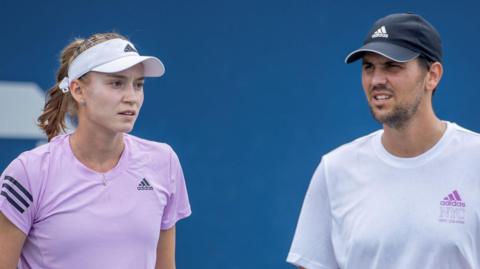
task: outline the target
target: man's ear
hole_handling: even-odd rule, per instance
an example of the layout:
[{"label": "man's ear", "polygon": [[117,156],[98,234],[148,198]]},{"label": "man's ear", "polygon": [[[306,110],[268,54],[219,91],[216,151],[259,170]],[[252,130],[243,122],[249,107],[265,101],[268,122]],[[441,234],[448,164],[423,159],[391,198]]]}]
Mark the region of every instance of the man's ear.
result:
[{"label": "man's ear", "polygon": [[430,67],[428,71],[427,76],[426,86],[427,90],[432,91],[437,88],[438,85],[442,77],[443,73],[443,67],[441,63],[439,62],[434,62]]}]

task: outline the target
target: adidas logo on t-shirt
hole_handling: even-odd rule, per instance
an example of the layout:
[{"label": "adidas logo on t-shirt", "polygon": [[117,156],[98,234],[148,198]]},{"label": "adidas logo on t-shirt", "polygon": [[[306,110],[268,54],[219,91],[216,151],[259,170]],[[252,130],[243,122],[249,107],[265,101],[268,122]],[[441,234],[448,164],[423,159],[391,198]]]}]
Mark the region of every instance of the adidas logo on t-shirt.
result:
[{"label": "adidas logo on t-shirt", "polygon": [[377,38],[379,37],[388,38],[388,34],[386,30],[385,26],[380,27],[377,31],[376,30],[372,36],[372,38]]},{"label": "adidas logo on t-shirt", "polygon": [[440,205],[445,206],[464,207],[465,207],[465,202],[463,201],[462,200],[457,190],[454,190],[453,192],[444,197],[442,201],[440,201]]},{"label": "adidas logo on t-shirt", "polygon": [[145,178],[144,177],[138,185],[137,190],[153,190],[153,188]]},{"label": "adidas logo on t-shirt", "polygon": [[440,201],[440,210],[439,221],[443,223],[447,223],[464,224],[466,219],[466,204],[464,200],[462,200],[458,191],[454,190]]}]

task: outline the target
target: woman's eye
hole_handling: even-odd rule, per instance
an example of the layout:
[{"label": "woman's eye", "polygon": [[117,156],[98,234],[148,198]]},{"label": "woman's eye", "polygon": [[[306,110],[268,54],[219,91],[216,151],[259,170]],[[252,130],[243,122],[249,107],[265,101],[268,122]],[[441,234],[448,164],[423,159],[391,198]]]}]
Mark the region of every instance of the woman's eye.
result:
[{"label": "woman's eye", "polygon": [[120,81],[114,81],[110,83],[112,86],[117,88],[122,86],[124,84]]},{"label": "woman's eye", "polygon": [[134,81],[134,85],[132,85],[136,88],[135,89],[139,90],[143,90],[144,85],[144,81],[142,80],[136,80],[138,81]]}]

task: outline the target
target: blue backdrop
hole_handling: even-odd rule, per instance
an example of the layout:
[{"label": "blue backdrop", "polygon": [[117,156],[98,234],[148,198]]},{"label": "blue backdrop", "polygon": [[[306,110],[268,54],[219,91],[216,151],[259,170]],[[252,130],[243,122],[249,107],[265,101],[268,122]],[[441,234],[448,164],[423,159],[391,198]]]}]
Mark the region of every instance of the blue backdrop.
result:
[{"label": "blue backdrop", "polygon": [[[144,107],[133,133],[144,138],[166,142],[173,146],[181,159],[187,181],[193,212],[193,216],[178,223],[177,267],[182,269],[215,268],[292,268],[284,262],[293,234],[303,198],[311,176],[322,155],[341,144],[381,127],[371,119],[361,87],[359,64],[345,65],[343,59],[351,50],[356,49],[375,20],[389,13],[409,11],[421,14],[434,24],[442,36],[445,55],[445,74],[434,99],[434,106],[439,116],[476,131],[480,130],[478,101],[480,93],[475,79],[480,76],[478,51],[480,22],[477,2],[470,3],[429,1],[329,1],[298,0],[252,1],[193,0],[129,1],[0,1],[1,43],[0,81],[33,81],[46,91],[53,82],[61,49],[76,36],[84,37],[94,33],[114,30],[128,36],[142,53],[158,56],[166,65],[165,77],[147,80]],[[34,145],[36,141],[14,140],[1,143],[0,165],[2,169],[18,154]]]}]

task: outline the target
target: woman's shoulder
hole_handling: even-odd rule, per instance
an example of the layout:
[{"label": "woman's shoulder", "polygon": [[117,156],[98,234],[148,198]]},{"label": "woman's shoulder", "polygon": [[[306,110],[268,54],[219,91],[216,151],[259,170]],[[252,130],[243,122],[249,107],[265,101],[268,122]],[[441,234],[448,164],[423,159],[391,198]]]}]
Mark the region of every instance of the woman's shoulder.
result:
[{"label": "woman's shoulder", "polygon": [[21,161],[27,161],[31,162],[40,161],[42,162],[49,158],[51,154],[59,151],[63,151],[65,146],[65,140],[68,139],[68,135],[59,135],[54,138],[49,142],[40,145],[34,148],[27,151],[21,153],[18,157]]},{"label": "woman's shoulder", "polygon": [[150,151],[148,150],[157,151],[162,151],[166,152],[173,151],[172,147],[168,144],[167,143],[150,140],[138,137],[130,134],[126,134],[125,136],[125,140],[133,150],[141,150]]},{"label": "woman's shoulder", "polygon": [[3,172],[4,177],[8,177],[13,179],[26,188],[31,191],[36,190],[42,185],[44,180],[49,173],[49,168],[51,163],[56,162],[52,159],[52,155],[57,156],[60,149],[66,137],[60,136],[49,142],[22,153],[9,164]]},{"label": "woman's shoulder", "polygon": [[173,162],[178,162],[178,158],[177,155],[171,146],[167,143],[154,141],[141,138],[131,135],[125,135],[125,141],[129,149],[130,160],[134,160],[139,162],[146,161],[152,165],[158,166],[162,164],[169,165]]}]

